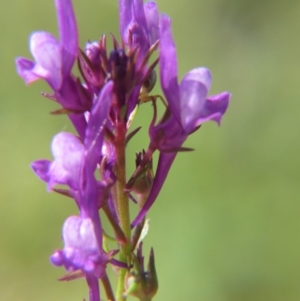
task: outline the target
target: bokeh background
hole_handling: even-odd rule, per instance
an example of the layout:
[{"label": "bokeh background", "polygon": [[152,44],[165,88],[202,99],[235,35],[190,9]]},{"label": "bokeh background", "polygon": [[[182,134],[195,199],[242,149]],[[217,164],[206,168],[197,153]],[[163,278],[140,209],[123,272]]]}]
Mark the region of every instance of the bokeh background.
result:
[{"label": "bokeh background", "polygon": [[[177,45],[180,76],[195,66],[208,66],[213,74],[213,94],[227,89],[233,94],[231,103],[220,128],[214,123],[206,124],[186,141],[186,146],[195,148],[195,152],[179,154],[161,194],[150,214],[150,230],[144,246],[147,253],[152,245],[155,250],[160,287],[155,300],[222,301],[300,301],[300,172],[299,116],[300,112],[299,72],[300,68],[300,2],[277,0],[157,0],[160,10],[172,16],[174,37]],[[47,258],[55,248],[61,247],[60,233],[63,222],[69,215],[76,214],[76,209],[70,200],[47,192],[44,184],[36,178],[29,168],[29,163],[38,158],[51,158],[50,142],[55,132],[73,130],[65,117],[53,117],[48,113],[58,107],[38,94],[50,89],[42,82],[26,87],[15,71],[14,60],[16,56],[31,57],[28,48],[28,36],[34,30],[45,30],[57,34],[56,18],[53,0],[1,0],[0,37],[1,78],[0,99],[0,184],[0,300],[44,301],[57,300],[81,300],[88,295],[84,279],[62,284],[56,281],[64,272],[50,265]],[[97,40],[103,32],[118,34],[118,6],[116,0],[74,0],[79,30],[81,48],[88,40]],[[132,171],[134,153],[147,146],[147,125],[152,115],[152,108],[146,104],[141,107],[136,125],[143,123],[143,130],[129,146],[128,162]],[[161,93],[157,86],[155,93]]]}]

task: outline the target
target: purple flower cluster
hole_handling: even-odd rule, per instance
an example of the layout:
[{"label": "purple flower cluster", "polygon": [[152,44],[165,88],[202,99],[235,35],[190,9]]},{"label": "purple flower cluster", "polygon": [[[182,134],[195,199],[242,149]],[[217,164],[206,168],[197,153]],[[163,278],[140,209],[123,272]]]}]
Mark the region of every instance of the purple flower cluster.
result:
[{"label": "purple flower cluster", "polygon": [[[18,73],[27,84],[43,78],[54,92],[42,94],[46,97],[58,103],[60,107],[53,114],[67,114],[79,136],[64,132],[59,133],[54,137],[51,145],[54,161],[38,160],[32,163],[32,168],[39,178],[47,183],[47,188],[74,199],[78,209],[78,216],[70,216],[63,225],[62,236],[64,246],[62,250],[56,250],[51,257],[51,262],[57,266],[64,266],[69,273],[77,272],[81,276],[85,277],[90,289],[90,301],[100,301],[100,294],[98,279],[106,279],[106,267],[109,262],[119,266],[120,270],[130,270],[135,257],[134,252],[145,222],[145,216],[159,194],[171,166],[178,152],[186,149],[182,145],[189,135],[194,132],[205,122],[211,120],[219,123],[228,106],[230,94],[226,92],[211,96],[207,96],[211,85],[211,75],[209,70],[203,67],[192,69],[178,84],[176,50],[171,31],[171,21],[169,17],[159,14],[156,3],[151,1],[144,4],[142,0],[119,0],[121,44],[113,37],[113,49],[108,53],[106,49],[106,36],[102,36],[99,41],[87,43],[84,50],[79,50],[77,27],[71,0],[55,0],[58,18],[60,41],[47,32],[36,32],[31,35],[30,48],[34,61],[20,57],[16,61]],[[125,177],[125,152],[126,144],[138,130],[128,133],[131,121],[142,98],[153,102],[154,116],[149,128],[150,143],[147,150],[137,155],[136,169],[131,178],[127,181]],[[103,209],[113,227],[119,250],[104,250],[103,241],[103,231],[99,214],[99,209]],[[156,102],[158,97],[149,94],[155,82],[155,66],[159,65],[161,87],[165,98],[166,108],[162,118],[157,122]],[[137,227],[135,233],[131,238],[130,223],[125,217],[129,214],[127,205],[128,197],[135,200],[136,196],[141,211],[131,224],[131,228]],[[159,160],[154,176],[152,170],[152,154],[159,150]],[[74,76],[72,69],[77,60],[81,79]],[[158,48],[158,57],[151,65],[148,60]],[[119,263],[114,257],[118,251],[125,256]],[[141,245],[136,254],[141,258]],[[139,296],[145,296],[145,292],[141,293],[133,292]],[[66,189],[58,188],[57,185],[65,185]],[[142,268],[143,278],[146,272]]]}]

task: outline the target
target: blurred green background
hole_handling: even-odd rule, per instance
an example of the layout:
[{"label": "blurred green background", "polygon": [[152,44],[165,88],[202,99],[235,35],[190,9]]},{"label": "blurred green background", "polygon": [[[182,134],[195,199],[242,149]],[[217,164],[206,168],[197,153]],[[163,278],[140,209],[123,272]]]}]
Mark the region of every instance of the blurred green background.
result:
[{"label": "blurred green background", "polygon": [[[173,21],[173,31],[178,50],[180,77],[193,67],[206,66],[210,68],[214,79],[211,94],[226,90],[233,94],[230,106],[219,129],[214,123],[206,124],[186,141],[186,146],[196,148],[195,152],[179,154],[161,194],[150,214],[150,230],[145,243],[146,255],[152,245],[155,250],[160,287],[155,300],[222,301],[300,301],[300,198],[299,187],[300,153],[299,132],[300,94],[299,90],[300,50],[300,1],[218,0],[157,0],[160,10],[170,15]],[[2,41],[0,49],[1,64],[0,115],[1,182],[0,201],[0,300],[53,300],[81,300],[88,295],[84,279],[62,284],[55,280],[65,272],[50,265],[47,259],[53,250],[61,247],[60,233],[63,222],[70,214],[76,214],[76,208],[70,200],[46,192],[46,186],[34,176],[29,167],[30,162],[39,158],[51,158],[50,142],[53,135],[61,130],[72,131],[65,117],[54,117],[49,115],[57,106],[39,95],[39,91],[51,91],[44,83],[39,82],[27,88],[16,73],[14,63],[15,56],[31,57],[28,48],[28,36],[34,30],[45,30],[57,34],[56,18],[53,0],[1,0],[0,36]],[[97,40],[103,32],[118,34],[118,8],[116,0],[74,0],[80,35],[80,44],[82,48],[87,40]],[[147,146],[147,125],[152,115],[151,106],[146,104],[141,107],[136,124],[143,123],[144,129],[130,145],[128,159],[132,170],[134,153]]]}]

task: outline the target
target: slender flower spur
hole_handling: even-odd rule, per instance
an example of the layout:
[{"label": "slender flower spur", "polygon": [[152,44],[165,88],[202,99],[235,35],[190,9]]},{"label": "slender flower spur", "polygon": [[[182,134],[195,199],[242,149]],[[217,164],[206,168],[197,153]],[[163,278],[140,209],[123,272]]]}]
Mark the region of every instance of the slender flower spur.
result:
[{"label": "slender flower spur", "polygon": [[[143,301],[151,301],[157,291],[158,283],[153,248],[150,253],[148,272],[143,267],[142,242],[148,231],[149,225],[146,214],[157,198],[177,153],[190,150],[182,145],[189,135],[195,132],[204,122],[212,120],[219,124],[229,102],[230,94],[226,92],[207,97],[211,84],[211,72],[203,67],[192,69],[178,84],[176,49],[172,36],[170,18],[159,13],[155,2],[138,0],[119,0],[121,43],[112,35],[113,48],[109,53],[106,48],[106,36],[102,35],[98,41],[88,42],[82,51],[79,47],[76,21],[71,0],[55,0],[60,37],[59,41],[48,32],[36,32],[31,35],[30,48],[34,61],[24,58],[17,58],[16,62],[18,74],[29,84],[40,79],[47,82],[52,92],[41,94],[59,105],[52,115],[67,115],[78,134],[62,132],[54,136],[51,145],[53,160],[42,159],[34,161],[31,166],[36,175],[46,183],[48,191],[53,191],[74,200],[79,213],[67,218],[62,227],[63,247],[54,251],[49,260],[56,266],[63,266],[67,272],[58,280],[67,281],[85,277],[89,290],[89,301],[99,301],[103,294],[100,290],[99,281],[101,281],[108,300],[125,300],[129,294]],[[136,154],[136,169],[128,180],[126,176],[126,146],[141,128],[128,131],[139,105],[149,101],[153,104],[153,119],[149,126],[149,147]],[[160,83],[164,96],[150,94],[156,82],[156,65],[160,69]],[[118,282],[114,294],[106,271],[110,265],[116,273]],[[160,98],[166,106],[161,120],[157,122],[157,103]],[[133,219],[129,216],[130,200],[133,206],[138,206],[139,214]],[[99,213],[102,209],[111,227],[104,230]],[[152,156],[155,151],[159,151],[159,159],[155,171]],[[76,61],[79,69],[80,79],[71,72]]]}]

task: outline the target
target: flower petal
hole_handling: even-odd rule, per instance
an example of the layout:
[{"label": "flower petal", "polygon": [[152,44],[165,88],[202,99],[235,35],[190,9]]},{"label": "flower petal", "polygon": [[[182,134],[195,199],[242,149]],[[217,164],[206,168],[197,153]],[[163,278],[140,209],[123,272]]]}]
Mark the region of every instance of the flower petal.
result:
[{"label": "flower petal", "polygon": [[74,12],[71,0],[56,0],[55,2],[57,11],[59,28],[60,36],[60,41],[62,49],[62,54],[63,68],[62,73],[64,76],[70,73],[71,70],[77,56],[78,48],[78,37],[76,21]]},{"label": "flower petal", "polygon": [[50,34],[46,32],[36,32],[31,36],[30,43],[31,53],[35,59],[36,63],[32,72],[41,78],[45,79],[54,90],[59,89],[62,83],[62,75],[61,71],[62,67],[62,63],[61,48],[59,42]]},{"label": "flower petal", "polygon": [[212,78],[210,70],[204,67],[199,67],[193,69],[186,74],[182,80],[182,82],[192,80],[190,81],[195,81],[199,82],[204,85],[208,93],[211,87]]},{"label": "flower petal", "polygon": [[87,150],[87,159],[90,163],[90,165],[96,168],[96,165],[101,157],[103,141],[104,134],[104,130],[107,120],[110,106],[113,95],[113,82],[111,81],[104,86],[99,95],[93,107],[90,115],[85,137],[84,143]]},{"label": "flower petal", "polygon": [[49,182],[50,178],[48,173],[51,166],[52,162],[48,160],[35,160],[31,165],[31,167],[35,173],[41,180],[45,182]]},{"label": "flower petal", "polygon": [[121,35],[123,42],[127,44],[131,43],[129,38],[131,34],[132,40],[132,48],[138,48],[139,52],[137,60],[140,61],[143,56],[145,55],[149,48],[148,33],[147,25],[144,11],[143,0],[119,0],[120,24],[120,29]]},{"label": "flower petal", "polygon": [[171,26],[171,21],[169,17],[162,15],[160,22],[160,46],[159,44],[160,54],[159,58],[160,62],[160,76],[162,88],[168,102],[171,111],[174,116],[178,122],[181,122],[180,113],[180,100],[179,89],[177,79],[177,63],[176,50],[174,42],[172,37]]},{"label": "flower petal", "polygon": [[37,75],[33,72],[34,66],[35,68],[35,63],[25,58],[20,57],[16,59],[16,61],[17,71],[20,77],[21,76],[27,85],[28,84],[29,84],[41,78]]},{"label": "flower petal", "polygon": [[74,189],[78,189],[79,185],[81,170],[83,162],[84,157],[85,149],[83,145],[79,139],[75,136],[69,133],[61,132],[55,136],[52,142],[52,152],[55,159],[51,165],[49,172],[50,180],[47,185],[51,188],[56,184],[65,184],[69,186]]},{"label": "flower petal", "polygon": [[144,4],[144,11],[148,30],[148,34],[149,40],[150,45],[154,44],[159,38],[159,15],[157,5],[155,2],[149,1]]},{"label": "flower petal", "polygon": [[209,70],[205,68],[198,68],[192,70],[186,74],[182,81],[180,85],[180,95],[181,117],[181,123],[183,127],[187,133],[191,132],[194,129],[196,120],[202,115],[202,111],[204,108],[208,91],[211,85],[211,75]]},{"label": "flower petal", "polygon": [[59,266],[64,265],[67,269],[72,270],[80,269],[87,273],[92,273],[99,278],[103,275],[109,257],[99,249],[95,227],[92,220],[89,218],[84,218],[76,216],[70,216],[65,222],[63,228],[62,235],[64,243],[64,249],[61,251],[57,251],[50,257],[52,264]]},{"label": "flower petal", "polygon": [[71,258],[73,257],[74,262],[78,262],[78,265],[82,266],[85,264],[86,258],[99,252],[97,240],[94,232],[94,228],[92,220],[87,218],[83,218],[76,216],[70,216],[65,222],[63,228],[63,239],[65,244],[64,249],[67,257]]},{"label": "flower petal", "polygon": [[195,126],[197,126],[207,121],[212,120],[213,120],[219,124],[220,124],[221,119],[227,109],[231,95],[231,94],[227,92],[223,92],[216,95],[209,96],[204,105],[202,109],[201,114],[195,122]]}]

